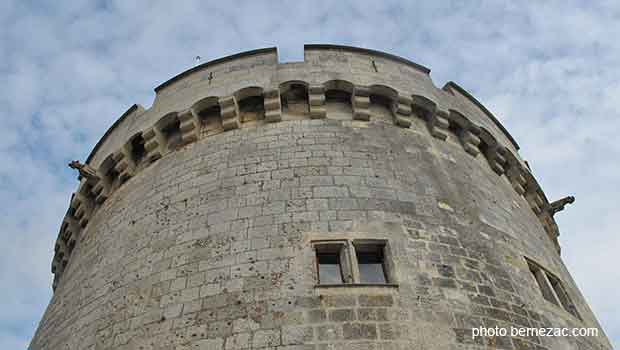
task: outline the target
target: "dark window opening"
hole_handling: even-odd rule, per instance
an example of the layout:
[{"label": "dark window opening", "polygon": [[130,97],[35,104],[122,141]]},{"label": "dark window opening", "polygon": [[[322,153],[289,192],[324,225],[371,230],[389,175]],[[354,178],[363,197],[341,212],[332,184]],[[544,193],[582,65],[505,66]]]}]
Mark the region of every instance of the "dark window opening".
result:
[{"label": "dark window opening", "polygon": [[76,240],[73,240],[69,241],[69,242],[67,246],[69,256],[70,254],[71,256],[71,254],[75,247],[76,242],[74,241]]},{"label": "dark window opening", "polygon": [[566,311],[567,311],[577,318],[582,319],[576,308],[574,304],[569,297],[560,280],[547,272],[547,276],[551,285],[555,292],[560,302]]},{"label": "dark window opening", "polygon": [[429,120],[431,116],[431,112],[428,111],[428,110],[417,105],[413,105],[412,110],[413,114],[417,116],[418,116],[424,120],[428,121]]},{"label": "dark window opening", "polygon": [[222,128],[221,115],[221,109],[219,104],[214,104],[198,112],[199,119],[204,127],[203,132],[207,134],[211,132],[215,132],[223,130]]},{"label": "dark window opening", "polygon": [[340,257],[339,253],[317,253],[317,258],[319,281],[320,284],[340,284],[344,283],[340,261]]},{"label": "dark window opening", "polygon": [[282,94],[281,99],[282,105],[285,106],[289,104],[300,103],[306,103],[308,99],[308,94],[307,90],[305,86],[301,84],[291,84],[289,90]]},{"label": "dark window opening", "polygon": [[261,96],[253,96],[242,99],[238,103],[240,112],[259,112],[264,111],[264,98]]},{"label": "dark window opening", "polygon": [[242,121],[258,120],[264,117],[264,96],[251,96],[238,101],[239,110],[241,117]]},{"label": "dark window opening", "polygon": [[383,250],[384,246],[382,245],[360,245],[355,247],[359,269],[360,283],[377,284],[386,284],[388,281],[385,266],[385,262]]},{"label": "dark window opening", "polygon": [[70,232],[64,231],[66,232],[62,232],[60,238],[65,244],[65,246],[68,242],[70,237]]},{"label": "dark window opening", "polygon": [[61,226],[61,230],[60,230],[63,234],[64,235],[66,233],[69,226],[70,225],[66,222],[63,222]]},{"label": "dark window opening", "polygon": [[370,104],[369,109],[373,119],[387,123],[393,123],[393,110],[394,100],[384,95],[371,94],[369,98],[370,100]]},{"label": "dark window opening", "polygon": [[119,177],[119,173],[115,168],[116,163],[111,154],[103,161],[99,169],[100,173],[102,173],[106,181],[110,185],[114,185]]},{"label": "dark window opening", "polygon": [[378,105],[384,107],[390,111],[391,111],[392,107],[392,99],[382,95],[378,95],[372,94],[370,96],[370,102],[371,104]]},{"label": "dark window opening", "polygon": [[351,93],[348,92],[343,90],[327,90],[325,93],[325,97],[326,103],[334,102],[339,103],[344,103],[348,105],[351,105]]},{"label": "dark window opening", "polygon": [[[83,210],[81,211],[77,210],[76,213],[75,217],[77,220],[81,220],[84,215],[85,215],[85,211]],[[84,204],[80,204],[77,209],[78,209]]]},{"label": "dark window opening", "polygon": [[459,125],[453,122],[450,122],[449,120],[449,125],[448,130],[452,132],[453,134],[458,135],[461,133],[462,129],[463,128]]},{"label": "dark window opening", "polygon": [[218,122],[221,117],[221,110],[219,105],[215,104],[202,110],[198,113],[198,115],[200,119],[203,123],[208,124],[216,119]]},{"label": "dark window opening", "polygon": [[[80,193],[84,195],[88,200],[95,201],[96,197],[94,193],[93,192],[93,187],[92,185],[87,183],[80,192]],[[74,215],[74,212],[72,212],[71,215]]]},{"label": "dark window opening", "polygon": [[309,111],[309,102],[308,92],[305,86],[301,84],[291,84],[288,90],[281,95],[281,103],[283,111],[293,114],[307,114]]},{"label": "dark window opening", "polygon": [[117,179],[118,179],[120,175],[118,171],[113,167],[112,167],[107,171],[106,176],[111,184],[115,183]]},{"label": "dark window opening", "polygon": [[528,265],[531,272],[539,287],[539,289],[544,299],[554,304],[559,306],[558,302],[552,290],[547,278],[546,273],[541,267],[534,263],[528,260]]},{"label": "dark window opening", "polygon": [[180,122],[178,118],[174,118],[174,120],[169,123],[162,128],[161,131],[167,141],[168,149],[172,150],[178,148],[182,143],[182,136],[180,128]]},{"label": "dark window opening", "polygon": [[479,148],[481,153],[485,155],[488,154],[489,148],[488,144],[482,139],[478,147]]},{"label": "dark window opening", "polygon": [[143,138],[141,134],[132,138],[130,142],[131,152],[130,152],[133,162],[137,165],[142,161],[144,157],[146,152],[144,144],[145,144],[144,138]]},{"label": "dark window opening", "polygon": [[448,123],[449,123],[448,130],[449,131],[454,135],[461,135],[464,130],[463,127],[454,121],[449,120]]}]

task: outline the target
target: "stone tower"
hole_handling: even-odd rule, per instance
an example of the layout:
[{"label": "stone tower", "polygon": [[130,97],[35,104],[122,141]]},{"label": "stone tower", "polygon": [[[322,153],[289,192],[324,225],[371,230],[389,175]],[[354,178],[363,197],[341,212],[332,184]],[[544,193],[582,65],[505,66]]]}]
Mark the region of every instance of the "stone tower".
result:
[{"label": "stone tower", "polygon": [[[250,349],[295,350],[360,349],[611,349],[610,343],[561,260],[554,214],[564,203],[550,204],[525,161],[519,157],[517,143],[493,115],[464,89],[452,82],[437,90],[425,67],[391,54],[358,48],[328,45],[305,45],[303,62],[279,63],[276,48],[259,49],[214,60],[184,72],[155,88],[156,98],[149,110],[134,104],[105,133],[84,164],[71,163],[80,173],[79,182],[61,226],[52,264],[54,294],[31,344],[31,349],[132,349],[147,350],[198,349],[219,350]],[[491,327],[594,327],[599,336],[575,337],[500,336],[472,338],[472,328]]]}]

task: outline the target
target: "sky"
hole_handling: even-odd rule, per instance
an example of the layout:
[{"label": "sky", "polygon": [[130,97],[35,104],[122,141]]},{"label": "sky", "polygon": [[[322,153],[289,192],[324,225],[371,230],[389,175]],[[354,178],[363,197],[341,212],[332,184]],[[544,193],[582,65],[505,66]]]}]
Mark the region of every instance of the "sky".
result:
[{"label": "sky", "polygon": [[251,49],[277,46],[280,62],[303,60],[303,43],[326,43],[358,46],[394,53],[430,68],[433,81],[439,88],[452,79],[475,96],[498,117],[521,146],[521,152],[550,200],[574,194],[577,202],[556,216],[561,232],[562,257],[615,347],[620,349],[620,271],[616,257],[620,249],[620,218],[615,209],[620,197],[620,117],[620,3],[616,1],[547,1],[543,2],[507,1],[375,1],[358,0],[268,1],[51,1],[1,0],[0,11],[0,175],[0,349],[25,349],[51,297],[51,263],[54,242],[71,194],[77,187],[76,174],[65,165],[72,159],[84,160],[110,125],[134,102],[149,107],[154,100],[154,87],[196,64],[198,54],[204,61]]}]

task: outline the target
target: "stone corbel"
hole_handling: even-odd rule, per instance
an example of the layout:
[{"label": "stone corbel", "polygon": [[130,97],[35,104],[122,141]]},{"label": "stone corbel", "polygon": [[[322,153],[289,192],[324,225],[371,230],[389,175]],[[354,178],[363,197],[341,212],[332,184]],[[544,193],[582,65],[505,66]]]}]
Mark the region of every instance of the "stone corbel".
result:
[{"label": "stone corbel", "polygon": [[79,225],[78,221],[70,215],[66,215],[63,221],[61,236],[66,236],[66,240],[68,249],[67,250],[68,254],[71,254],[76,244],[78,236],[81,231],[81,227]]},{"label": "stone corbel", "polygon": [[370,92],[368,87],[362,86],[354,86],[353,92],[351,98],[351,103],[353,111],[353,120],[370,121]]},{"label": "stone corbel", "polygon": [[449,112],[449,124],[453,126],[453,128],[457,134],[461,144],[466,152],[475,157],[480,153],[481,135],[482,129],[470,121],[469,119],[459,112],[451,109]]},{"label": "stone corbel", "polygon": [[479,146],[481,142],[481,140],[479,136],[480,132],[480,128],[472,124],[471,124],[461,130],[460,135],[459,134],[464,150],[475,158],[480,152]]},{"label": "stone corbel", "polygon": [[144,144],[146,155],[145,157],[148,162],[153,162],[158,159],[162,157],[164,153],[165,141],[165,137],[161,132],[156,126],[152,126],[143,132]]},{"label": "stone corbel", "polygon": [[506,172],[507,177],[511,183],[514,189],[519,195],[523,195],[525,192],[526,183],[527,183],[525,178],[522,173],[518,165],[514,164],[510,164]]},{"label": "stone corbel", "polygon": [[[58,274],[59,272],[59,261],[55,259],[52,260],[51,268],[51,272],[54,274]],[[56,280],[56,276],[55,276],[54,280]]]},{"label": "stone corbel", "polygon": [[224,130],[230,130],[239,128],[240,126],[239,110],[237,101],[234,95],[230,95],[230,96],[219,98],[219,103],[221,111],[222,122],[222,126]]},{"label": "stone corbel", "polygon": [[278,122],[282,120],[282,111],[281,104],[280,93],[279,89],[272,89],[270,90],[264,91],[263,96],[264,96],[264,100],[265,120],[268,122]]},{"label": "stone corbel", "polygon": [[57,239],[55,246],[55,250],[54,255],[52,262],[52,272],[59,276],[61,275],[64,269],[63,259],[64,259],[66,252],[66,245],[61,239]]},{"label": "stone corbel", "polygon": [[88,197],[79,192],[75,192],[73,196],[70,205],[74,212],[73,215],[81,226],[85,226],[89,219],[94,209],[94,204],[92,200]]},{"label": "stone corbel", "polygon": [[408,128],[411,126],[412,122],[412,106],[411,108],[413,102],[412,98],[403,95],[399,95],[396,100],[392,105],[392,112],[394,116],[394,120],[396,125],[401,127]]},{"label": "stone corbel", "polygon": [[[95,196],[95,202],[100,204],[104,202],[109,197],[111,190],[112,184],[110,184],[106,177],[102,175],[98,171],[100,179],[93,187],[92,191]],[[78,194],[83,197],[84,196],[78,193]]]},{"label": "stone corbel", "polygon": [[431,113],[427,121],[428,125],[429,131],[432,136],[441,140],[446,140],[448,133],[449,125],[449,111],[438,109]]},{"label": "stone corbel", "polygon": [[180,124],[179,128],[181,133],[182,143],[184,145],[198,140],[198,132],[200,129],[200,121],[197,115],[195,115],[191,109],[188,109],[178,114],[178,117]]},{"label": "stone corbel", "polygon": [[505,148],[497,144],[489,145],[489,146],[485,155],[486,156],[493,171],[494,171],[499,175],[505,174],[505,169],[506,159],[503,154],[506,152]]},{"label": "stone corbel", "polygon": [[59,262],[60,261],[61,261],[66,252],[66,245],[62,239],[58,238],[55,243],[55,247],[54,260]]},{"label": "stone corbel", "polygon": [[135,165],[130,156],[129,155],[129,151],[126,144],[122,148],[113,155],[113,158],[116,163],[114,168],[116,172],[118,172],[121,184],[133,176],[135,172]]},{"label": "stone corbel", "polygon": [[63,223],[61,226],[62,230],[61,234],[68,232],[69,234],[67,235],[69,240],[77,238],[81,230],[81,228],[77,219],[69,214],[68,214],[64,216]]},{"label": "stone corbel", "polygon": [[325,100],[325,88],[321,85],[310,85],[308,89],[310,115],[312,119],[322,119],[326,117]]}]

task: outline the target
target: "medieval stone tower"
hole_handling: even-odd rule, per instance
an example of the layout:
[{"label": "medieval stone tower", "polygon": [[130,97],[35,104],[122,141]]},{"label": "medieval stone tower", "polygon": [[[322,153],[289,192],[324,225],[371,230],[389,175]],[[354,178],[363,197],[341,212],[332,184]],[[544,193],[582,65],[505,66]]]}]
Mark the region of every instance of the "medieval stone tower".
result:
[{"label": "medieval stone tower", "polygon": [[[152,108],[133,105],[103,136],[84,164],[71,163],[80,172],[79,183],[61,227],[52,264],[55,292],[31,344],[31,350],[118,349],[158,350],[185,349],[231,350],[240,349],[298,350],[357,349],[424,350],[465,349],[611,349],[611,345],[561,260],[554,215],[570,199],[550,204],[519,152],[517,143],[492,114],[464,89],[452,82],[437,90],[426,67],[386,53],[344,46],[305,45],[303,62],[279,63],[276,48],[254,50],[211,61],[191,69],[158,86]],[[598,337],[471,337],[472,327],[593,327],[600,330]]]}]

